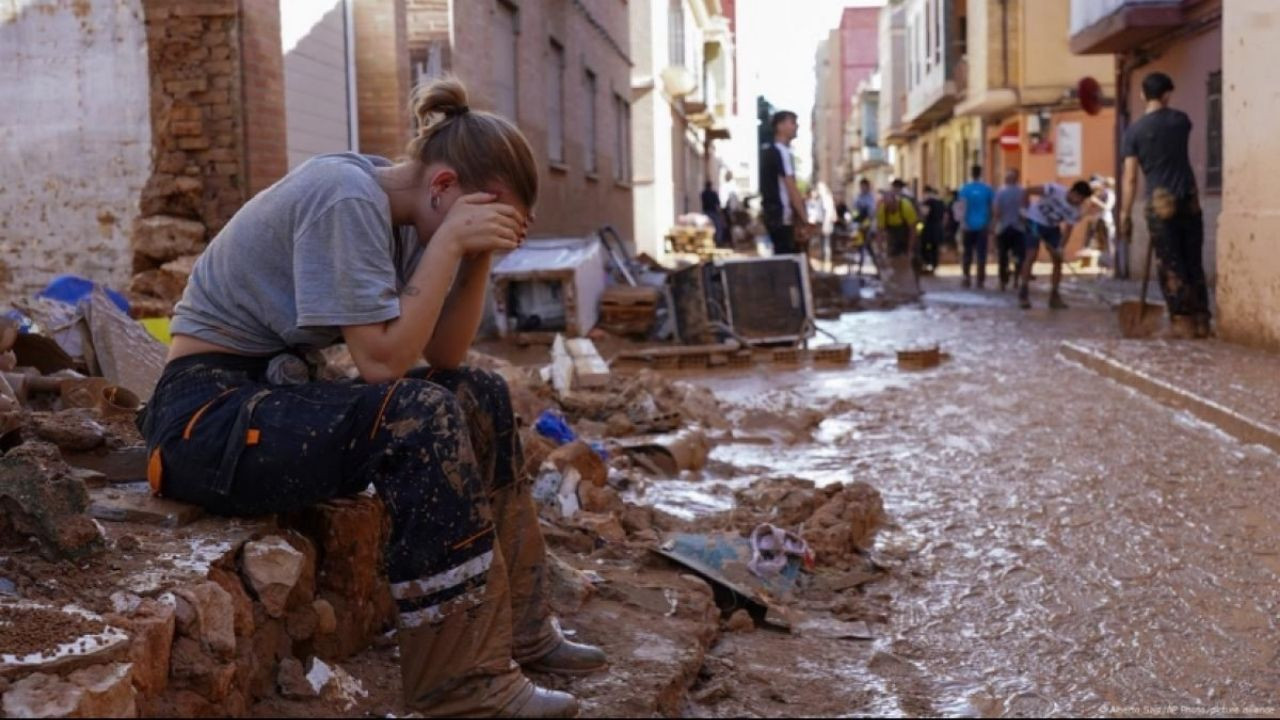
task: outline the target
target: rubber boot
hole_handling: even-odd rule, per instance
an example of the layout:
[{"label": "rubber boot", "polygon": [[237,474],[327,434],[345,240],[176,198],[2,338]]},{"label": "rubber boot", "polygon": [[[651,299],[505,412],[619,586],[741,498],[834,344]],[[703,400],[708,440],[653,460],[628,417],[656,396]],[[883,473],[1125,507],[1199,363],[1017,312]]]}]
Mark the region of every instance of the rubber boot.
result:
[{"label": "rubber boot", "polygon": [[510,598],[506,566],[500,548],[494,547],[491,567],[479,602],[465,594],[447,602],[439,609],[439,619],[412,627],[401,627],[398,632],[404,698],[407,706],[427,717],[492,717],[504,714],[519,717],[554,717],[576,715],[577,702],[571,695],[545,690],[534,685],[523,675],[511,654],[512,640]]},{"label": "rubber boot", "polygon": [[593,646],[569,642],[564,638],[551,612],[547,598],[548,588],[545,544],[539,527],[536,508],[528,486],[518,483],[494,492],[491,502],[496,518],[499,545],[507,561],[513,620],[513,657],[523,666],[533,671],[570,675],[589,674],[608,668],[607,658],[601,650]]}]

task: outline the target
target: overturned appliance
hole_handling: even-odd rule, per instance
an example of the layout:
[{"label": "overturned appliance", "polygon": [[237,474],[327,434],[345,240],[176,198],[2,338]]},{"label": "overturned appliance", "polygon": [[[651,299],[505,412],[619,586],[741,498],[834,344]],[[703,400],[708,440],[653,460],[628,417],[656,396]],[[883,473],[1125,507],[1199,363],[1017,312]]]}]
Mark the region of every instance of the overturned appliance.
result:
[{"label": "overturned appliance", "polygon": [[806,258],[801,254],[774,257],[718,259],[680,270],[671,275],[671,285],[676,315],[676,327],[681,342],[687,344],[710,344],[728,336],[748,344],[797,343],[815,335],[813,299]]},{"label": "overturned appliance", "polygon": [[572,337],[585,335],[597,322],[600,302],[606,286],[605,256],[600,240],[593,236],[581,238],[530,239],[521,247],[505,256],[492,271],[495,318],[499,335],[534,342],[550,342],[557,333]]}]

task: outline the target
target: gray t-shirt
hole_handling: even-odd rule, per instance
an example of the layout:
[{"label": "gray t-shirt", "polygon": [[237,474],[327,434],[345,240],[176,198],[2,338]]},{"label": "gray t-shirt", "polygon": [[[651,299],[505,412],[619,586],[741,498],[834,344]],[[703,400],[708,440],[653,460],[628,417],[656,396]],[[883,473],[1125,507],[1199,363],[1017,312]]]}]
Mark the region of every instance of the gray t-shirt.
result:
[{"label": "gray t-shirt", "polygon": [[1024,230],[1023,224],[1022,211],[1025,195],[1022,186],[1006,184],[999,189],[995,195],[996,217],[996,229],[997,233],[1009,228]]},{"label": "gray t-shirt", "polygon": [[400,316],[399,294],[423,253],[413,227],[392,228],[388,197],[374,179],[374,167],[390,165],[386,159],[350,153],[315,156],[245,204],[222,229],[196,263],[182,300],[177,304],[170,330],[245,353],[267,355],[290,349],[307,350],[325,347],[340,340],[342,326],[384,322]]}]

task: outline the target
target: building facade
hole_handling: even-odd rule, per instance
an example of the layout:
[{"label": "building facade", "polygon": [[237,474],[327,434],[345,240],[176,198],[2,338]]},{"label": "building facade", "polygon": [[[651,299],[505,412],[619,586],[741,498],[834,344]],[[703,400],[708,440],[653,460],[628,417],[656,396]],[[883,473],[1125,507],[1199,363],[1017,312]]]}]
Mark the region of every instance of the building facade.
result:
[{"label": "building facade", "polygon": [[605,225],[612,225],[627,239],[634,237],[632,198],[633,165],[630,143],[635,116],[631,88],[632,57],[627,4],[619,3],[585,3],[569,0],[407,0],[407,38],[410,80],[413,86],[448,71],[466,83],[473,107],[500,113],[515,122],[530,141],[540,169],[540,197],[531,234],[542,236],[584,236]]},{"label": "building facade", "polygon": [[729,165],[720,148],[720,142],[730,138],[729,121],[734,107],[734,45],[728,17],[720,0],[633,0],[625,5],[630,13],[631,44],[635,51],[630,79],[633,108],[632,156],[635,164],[633,187],[636,250],[660,259],[665,252],[665,236],[680,214],[700,212],[700,194],[707,180],[716,185],[724,178]]},{"label": "building facade", "polygon": [[857,183],[850,155],[856,132],[851,120],[858,88],[874,73],[879,61],[880,28],[879,23],[880,8],[844,8],[839,24],[820,45],[815,58],[815,103],[812,121],[813,135],[813,180],[825,184],[836,199],[847,199]]},{"label": "building facade", "polygon": [[[1189,149],[1204,212],[1206,269],[1211,289],[1217,285],[1217,219],[1222,208],[1223,188],[1223,5],[1220,0],[1073,0],[1070,9],[1070,48],[1081,55],[1114,55],[1116,111],[1110,130],[1114,137],[1121,138],[1125,129],[1145,112],[1140,83],[1148,72],[1159,71],[1170,74],[1176,86],[1173,105],[1191,116],[1193,127]],[[1148,243],[1145,223],[1135,221],[1132,258],[1143,258]],[[1111,158],[1109,174],[1120,177],[1123,159],[1118,152]],[[1134,217],[1140,219],[1144,206],[1145,193],[1140,182]]]}]

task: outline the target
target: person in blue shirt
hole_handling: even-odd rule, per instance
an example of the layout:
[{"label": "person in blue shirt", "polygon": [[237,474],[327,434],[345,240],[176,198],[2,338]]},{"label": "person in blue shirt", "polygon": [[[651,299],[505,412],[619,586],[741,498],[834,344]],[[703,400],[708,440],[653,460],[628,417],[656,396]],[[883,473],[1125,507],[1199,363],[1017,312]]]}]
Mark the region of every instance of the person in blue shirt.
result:
[{"label": "person in blue shirt", "polygon": [[976,254],[977,268],[977,288],[984,288],[985,278],[988,238],[993,215],[994,191],[991,186],[982,181],[982,166],[974,165],[971,169],[971,181],[962,187],[957,194],[964,205],[963,218],[963,255],[962,260],[963,278],[963,287],[971,287],[971,275],[970,270]]}]

